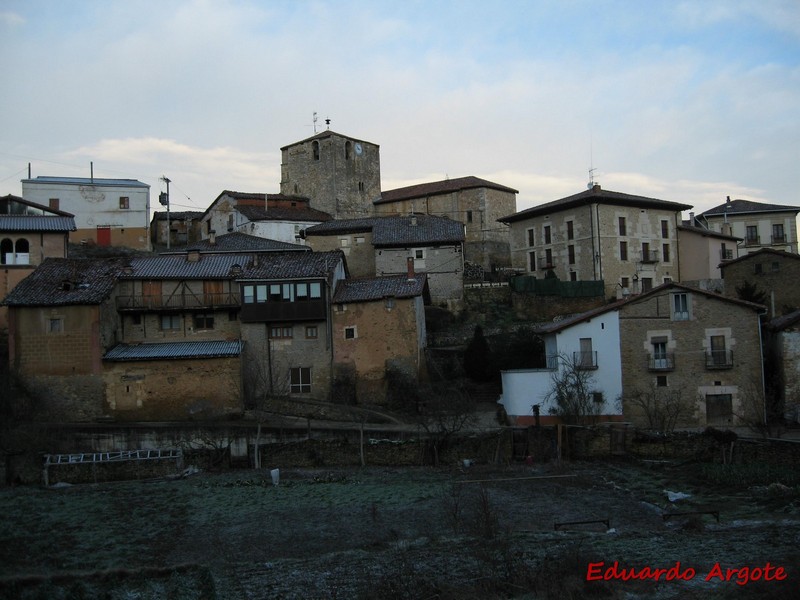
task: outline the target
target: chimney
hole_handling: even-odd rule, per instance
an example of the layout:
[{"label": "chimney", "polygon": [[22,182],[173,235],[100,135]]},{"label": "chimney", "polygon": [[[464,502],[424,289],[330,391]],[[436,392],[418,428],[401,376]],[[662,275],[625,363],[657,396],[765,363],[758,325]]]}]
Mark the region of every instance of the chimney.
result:
[{"label": "chimney", "polygon": [[209,230],[209,243],[212,247],[213,246],[217,243],[216,242],[215,230],[211,230],[210,232]]},{"label": "chimney", "polygon": [[187,262],[199,262],[200,260],[200,251],[198,250],[192,250],[187,253]]},{"label": "chimney", "polygon": [[689,212],[689,226],[694,226],[695,222],[695,213],[693,212]]},{"label": "chimney", "polygon": [[415,281],[414,257],[407,257],[407,278],[409,282]]},{"label": "chimney", "polygon": [[411,216],[410,223],[411,226],[417,226],[417,219],[416,215],[412,214]]},{"label": "chimney", "polygon": [[729,204],[731,201],[731,199],[729,195],[727,197],[727,203]]}]

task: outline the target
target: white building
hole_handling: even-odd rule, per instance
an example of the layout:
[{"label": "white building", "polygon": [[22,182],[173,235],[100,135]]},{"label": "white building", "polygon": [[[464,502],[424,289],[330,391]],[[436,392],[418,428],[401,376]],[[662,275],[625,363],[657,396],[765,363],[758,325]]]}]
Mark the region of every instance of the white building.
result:
[{"label": "white building", "polygon": [[70,233],[69,242],[74,243],[89,243],[101,246],[122,246],[146,250],[150,249],[149,225],[150,221],[150,186],[137,180],[40,176],[35,178],[22,180],[22,196],[26,200],[43,205],[55,210],[65,211],[74,215],[76,230]]},{"label": "white building", "polygon": [[533,406],[538,406],[541,424],[552,424],[560,420],[552,414],[557,404],[548,396],[553,388],[553,377],[557,376],[573,364],[579,370],[588,372],[593,402],[592,418],[596,421],[621,420],[622,415],[618,400],[622,393],[622,372],[618,310],[605,306],[541,328],[536,331],[544,338],[547,367],[540,369],[522,369],[502,371],[502,394],[499,400],[513,423],[517,425],[530,425],[535,423]]}]

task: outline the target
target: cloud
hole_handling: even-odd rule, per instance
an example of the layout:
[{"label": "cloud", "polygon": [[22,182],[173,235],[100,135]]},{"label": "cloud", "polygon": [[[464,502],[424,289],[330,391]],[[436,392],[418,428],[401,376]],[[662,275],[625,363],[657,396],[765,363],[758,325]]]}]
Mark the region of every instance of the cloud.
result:
[{"label": "cloud", "polygon": [[0,14],[0,24],[9,27],[18,27],[23,25],[26,23],[26,19],[19,14],[14,12],[2,11]]}]

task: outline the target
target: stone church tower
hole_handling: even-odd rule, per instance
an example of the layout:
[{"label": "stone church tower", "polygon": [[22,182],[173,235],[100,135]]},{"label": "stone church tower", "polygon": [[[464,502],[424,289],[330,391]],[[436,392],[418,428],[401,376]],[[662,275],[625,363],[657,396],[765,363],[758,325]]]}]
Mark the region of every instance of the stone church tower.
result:
[{"label": "stone church tower", "polygon": [[282,158],[280,192],[286,195],[309,197],[312,208],[326,212],[338,219],[364,217],[373,215],[373,202],[381,196],[379,145],[341,135],[328,129],[309,138],[281,148]]}]

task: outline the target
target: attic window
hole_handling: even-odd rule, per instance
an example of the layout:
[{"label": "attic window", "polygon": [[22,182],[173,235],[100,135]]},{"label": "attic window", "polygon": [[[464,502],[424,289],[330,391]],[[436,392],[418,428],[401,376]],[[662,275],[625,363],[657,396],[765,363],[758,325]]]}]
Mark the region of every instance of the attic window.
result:
[{"label": "attic window", "polygon": [[70,291],[74,288],[73,283],[68,280],[63,280],[60,285],[60,290],[65,291]]}]

